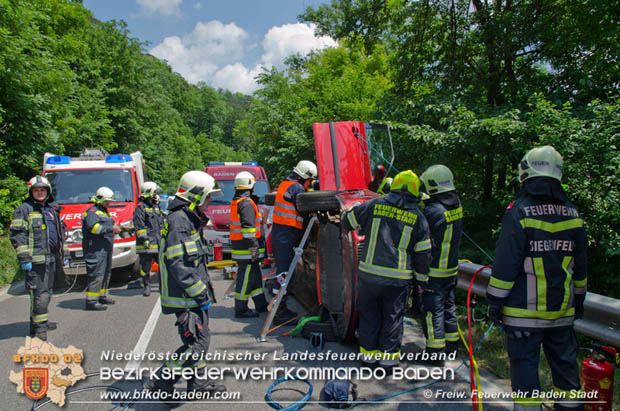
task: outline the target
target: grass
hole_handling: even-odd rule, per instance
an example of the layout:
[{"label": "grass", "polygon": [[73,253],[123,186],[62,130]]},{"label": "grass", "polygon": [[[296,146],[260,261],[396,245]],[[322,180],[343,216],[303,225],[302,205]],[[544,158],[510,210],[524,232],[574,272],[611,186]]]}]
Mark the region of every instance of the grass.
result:
[{"label": "grass", "polygon": [[18,259],[17,258],[14,250],[9,240],[8,235],[4,234],[0,234],[0,286],[6,285],[18,280],[21,279],[22,275],[19,269]]}]

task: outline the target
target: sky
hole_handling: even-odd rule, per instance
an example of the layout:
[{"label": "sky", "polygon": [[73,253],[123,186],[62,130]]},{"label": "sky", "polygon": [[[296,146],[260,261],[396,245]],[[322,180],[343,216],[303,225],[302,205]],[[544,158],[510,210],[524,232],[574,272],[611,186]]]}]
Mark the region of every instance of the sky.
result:
[{"label": "sky", "polygon": [[188,81],[193,84],[203,81],[212,87],[250,94],[258,88],[254,78],[261,72],[262,67],[283,69],[285,58],[296,53],[306,54],[312,50],[337,46],[332,38],[315,36],[315,25],[297,22],[297,16],[308,7],[316,7],[330,0],[84,0],[83,4],[99,21],[124,20],[127,24],[131,36],[149,44],[145,47],[148,53],[165,61]]}]

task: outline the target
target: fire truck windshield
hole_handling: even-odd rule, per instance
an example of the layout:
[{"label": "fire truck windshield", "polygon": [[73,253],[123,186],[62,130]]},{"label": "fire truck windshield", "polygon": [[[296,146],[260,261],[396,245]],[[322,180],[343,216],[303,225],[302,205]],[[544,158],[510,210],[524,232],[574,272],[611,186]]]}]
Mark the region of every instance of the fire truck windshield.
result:
[{"label": "fire truck windshield", "polygon": [[111,189],[114,193],[115,202],[130,202],[134,201],[134,193],[133,180],[131,170],[127,169],[80,169],[78,170],[58,170],[46,172],[45,176],[50,182],[52,186],[52,193],[54,200],[60,204],[71,204],[88,203],[95,192],[100,186],[105,186]]},{"label": "fire truck windshield", "polygon": [[[209,204],[216,205],[228,205],[231,201],[234,196],[235,191],[234,184],[234,180],[217,180],[218,187],[222,190],[224,196],[213,198]],[[253,194],[259,197],[259,203],[264,205],[264,197],[268,190],[268,185],[266,181],[256,181],[253,191]]]}]

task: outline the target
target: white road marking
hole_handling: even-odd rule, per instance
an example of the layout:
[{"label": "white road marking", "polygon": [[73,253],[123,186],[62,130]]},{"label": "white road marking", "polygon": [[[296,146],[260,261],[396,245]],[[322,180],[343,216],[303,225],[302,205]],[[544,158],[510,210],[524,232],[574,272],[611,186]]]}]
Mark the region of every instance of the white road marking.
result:
[{"label": "white road marking", "polygon": [[[141,335],[132,352],[132,357],[140,358],[148,346],[158,320],[161,314],[161,305],[160,303],[161,297],[159,296],[143,330]],[[127,364],[124,371],[137,370],[141,364],[141,360],[131,359]]]}]

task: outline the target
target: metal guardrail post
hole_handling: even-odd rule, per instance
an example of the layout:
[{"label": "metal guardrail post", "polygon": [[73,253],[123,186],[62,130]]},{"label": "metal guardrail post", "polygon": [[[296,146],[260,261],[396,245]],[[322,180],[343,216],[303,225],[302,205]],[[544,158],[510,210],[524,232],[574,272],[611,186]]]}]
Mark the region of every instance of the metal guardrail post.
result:
[{"label": "metal guardrail post", "polygon": [[[574,325],[575,331],[605,343],[620,347],[620,300],[615,299],[591,292],[587,292],[584,307],[584,319],[575,321]],[[459,268],[457,288],[467,291],[474,273],[484,266],[472,263],[460,262]],[[492,271],[488,268],[484,268],[477,276],[472,289],[472,293],[479,296],[486,297],[486,290]]]}]

